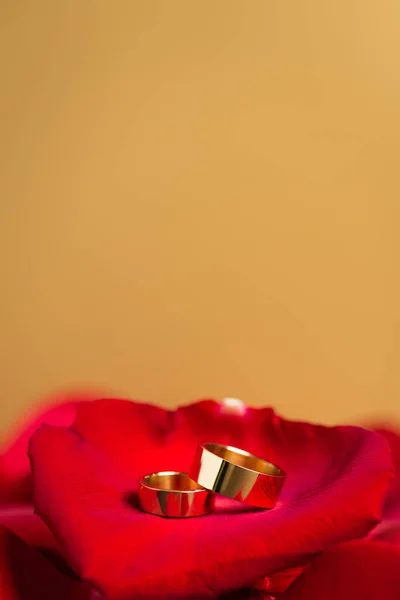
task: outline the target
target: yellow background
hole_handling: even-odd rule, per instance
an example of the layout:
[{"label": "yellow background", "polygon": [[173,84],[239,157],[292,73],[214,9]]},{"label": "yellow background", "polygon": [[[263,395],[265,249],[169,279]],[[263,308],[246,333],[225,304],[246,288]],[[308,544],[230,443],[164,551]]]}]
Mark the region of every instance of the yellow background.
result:
[{"label": "yellow background", "polygon": [[329,422],[363,420],[367,415],[400,416],[399,385],[399,274],[400,4],[395,0],[302,0],[102,1],[4,0],[0,3],[1,117],[1,324],[1,427],[3,431],[48,391],[95,386],[112,393],[172,406],[201,397],[237,396],[253,405],[272,404],[285,415]]}]

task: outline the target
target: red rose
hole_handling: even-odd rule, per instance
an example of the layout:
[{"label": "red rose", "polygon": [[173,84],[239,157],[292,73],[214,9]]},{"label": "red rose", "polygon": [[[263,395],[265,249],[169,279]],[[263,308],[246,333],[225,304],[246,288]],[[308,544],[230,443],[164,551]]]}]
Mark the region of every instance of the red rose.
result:
[{"label": "red rose", "polygon": [[[34,433],[30,446],[33,479],[24,455],[28,434],[20,438],[2,456],[0,498],[13,504],[2,510],[3,544],[4,600],[28,600],[21,590],[21,578],[35,598],[107,598],[111,600],[170,598],[257,598],[272,594],[286,600],[322,598],[400,598],[398,546],[374,540],[380,535],[378,526],[364,541],[349,541],[366,537],[378,522],[391,473],[390,455],[386,440],[377,433],[354,427],[327,427],[288,421],[277,416],[271,408],[255,409],[204,401],[172,411],[121,400],[82,401],[74,399],[42,416],[29,430]],[[277,506],[272,511],[256,511],[218,497],[216,513],[195,519],[168,520],[142,513],[136,507],[134,494],[139,476],[155,470],[187,470],[198,442],[207,440],[235,445],[279,464],[289,475]],[[38,516],[32,514],[29,505],[16,510],[16,501],[29,502],[32,480]],[[387,497],[389,507],[396,503],[393,486]],[[304,573],[284,592],[280,592],[306,566]]]}]

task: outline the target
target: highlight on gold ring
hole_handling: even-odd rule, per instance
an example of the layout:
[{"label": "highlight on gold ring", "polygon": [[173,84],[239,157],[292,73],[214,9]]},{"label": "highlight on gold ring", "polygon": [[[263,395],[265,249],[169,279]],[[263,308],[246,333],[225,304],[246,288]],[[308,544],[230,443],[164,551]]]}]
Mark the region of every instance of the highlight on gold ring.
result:
[{"label": "highlight on gold ring", "polygon": [[171,471],[165,471],[148,474],[139,480],[139,489],[138,493],[139,503],[139,507],[144,511],[156,515],[166,517],[192,517],[201,516],[210,513],[213,509],[213,496],[211,492],[200,485],[189,477],[187,473]]},{"label": "highlight on gold ring", "polygon": [[204,443],[199,445],[189,474],[192,479],[205,488],[238,501],[262,508],[271,508],[275,506],[286,477],[286,473],[275,465],[246,451],[230,446],[214,443]]}]

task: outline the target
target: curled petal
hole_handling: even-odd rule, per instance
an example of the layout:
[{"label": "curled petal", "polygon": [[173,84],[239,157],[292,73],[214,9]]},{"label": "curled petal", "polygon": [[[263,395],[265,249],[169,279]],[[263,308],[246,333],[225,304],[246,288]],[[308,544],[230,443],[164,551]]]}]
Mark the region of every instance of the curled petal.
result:
[{"label": "curled petal", "polygon": [[[78,406],[75,423],[69,428],[43,426],[32,438],[30,449],[37,511],[58,539],[75,571],[83,578],[93,583],[111,600],[141,599],[216,598],[225,593],[252,586],[255,582],[290,568],[304,565],[314,555],[336,543],[366,534],[379,518],[381,505],[391,474],[390,454],[385,440],[378,434],[354,427],[325,427],[282,420],[270,409],[248,409],[242,414],[227,412],[217,402],[205,401],[171,412],[151,406],[122,401],[103,400]],[[254,511],[236,503],[218,502],[216,512],[206,517],[179,520],[158,518],[138,511],[135,495],[138,478],[145,473],[160,470],[188,470],[198,441],[216,441],[241,447],[280,465],[289,474],[277,507],[269,511]]]},{"label": "curled petal", "polygon": [[68,426],[74,421],[76,414],[76,406],[84,402],[95,398],[94,394],[82,393],[71,396],[60,396],[43,403],[46,407],[35,414],[31,415],[18,425],[14,433],[8,436],[8,440],[2,445],[0,460],[0,504],[19,502],[25,503],[32,501],[32,484],[29,461],[27,455],[29,440],[33,433],[43,424],[48,424],[56,426]]}]

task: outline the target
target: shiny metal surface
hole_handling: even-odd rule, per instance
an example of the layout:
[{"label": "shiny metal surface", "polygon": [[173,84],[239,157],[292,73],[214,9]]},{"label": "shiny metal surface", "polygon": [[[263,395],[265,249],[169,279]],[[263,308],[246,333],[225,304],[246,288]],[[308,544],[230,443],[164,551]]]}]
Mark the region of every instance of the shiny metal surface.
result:
[{"label": "shiny metal surface", "polygon": [[190,478],[186,473],[169,471],[149,474],[143,477],[139,481],[139,505],[142,510],[155,515],[167,517],[194,517],[204,515],[213,510],[213,498],[212,494]]},{"label": "shiny metal surface", "polygon": [[205,443],[199,445],[189,474],[191,478],[205,488],[230,498],[262,508],[273,508],[275,505],[286,477],[285,473],[278,467],[267,461],[240,449],[215,443]]}]

